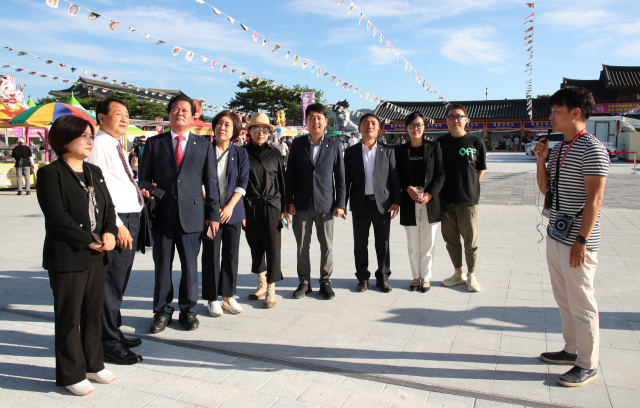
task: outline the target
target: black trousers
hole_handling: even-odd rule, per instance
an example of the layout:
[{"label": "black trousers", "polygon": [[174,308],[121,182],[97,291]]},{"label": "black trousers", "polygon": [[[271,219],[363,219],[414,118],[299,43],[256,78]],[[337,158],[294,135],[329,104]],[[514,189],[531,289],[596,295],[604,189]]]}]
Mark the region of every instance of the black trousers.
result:
[{"label": "black trousers", "polygon": [[128,229],[133,240],[132,249],[127,248],[125,249],[116,246],[112,252],[113,259],[107,270],[104,299],[104,304],[102,318],[102,342],[103,350],[105,354],[124,347],[124,337],[120,329],[122,322],[122,318],[120,310],[123,298],[128,282],[134,261],[140,227],[140,219],[137,217],[120,217],[124,226]]},{"label": "black trousers", "polygon": [[178,213],[173,224],[164,234],[152,227],[152,236],[154,241],[153,256],[155,267],[155,282],[153,311],[155,315],[171,316],[174,310],[171,304],[174,298],[174,290],[172,278],[172,266],[176,248],[177,249],[181,264],[181,275],[178,298],[179,309],[183,313],[197,315],[198,287],[197,259],[200,249],[200,243],[202,232],[192,233],[186,233],[181,226]]},{"label": "black trousers", "polygon": [[281,227],[280,219],[281,213],[280,209],[267,205],[259,204],[254,207],[245,206],[246,216],[246,225],[245,233],[248,244],[250,246],[252,258],[252,272],[259,273],[264,271],[264,260],[266,256],[267,283],[274,283],[282,280],[283,276],[281,268]]},{"label": "black trousers", "polygon": [[202,238],[202,298],[211,301],[217,300],[219,296],[228,297],[232,297],[236,292],[238,270],[239,248],[242,221],[232,224],[222,223],[213,240],[206,238]]},{"label": "black trousers", "polygon": [[97,262],[92,264],[89,270],[77,272],[61,272],[49,271],[49,277],[54,299],[55,334],[56,376],[56,385],[61,386],[73,385],[85,379],[87,372],[98,372],[104,369],[101,335],[102,326],[100,317],[102,313],[107,266],[102,262]]},{"label": "black trousers", "polygon": [[368,269],[369,258],[368,257],[368,242],[370,226],[373,225],[378,268],[375,273],[375,276],[378,281],[388,281],[390,274],[390,259],[389,242],[391,221],[389,212],[381,214],[374,200],[365,199],[362,210],[357,212],[352,212],[354,245],[354,254],[356,270],[356,278],[360,281],[365,281],[369,279],[371,275]]}]

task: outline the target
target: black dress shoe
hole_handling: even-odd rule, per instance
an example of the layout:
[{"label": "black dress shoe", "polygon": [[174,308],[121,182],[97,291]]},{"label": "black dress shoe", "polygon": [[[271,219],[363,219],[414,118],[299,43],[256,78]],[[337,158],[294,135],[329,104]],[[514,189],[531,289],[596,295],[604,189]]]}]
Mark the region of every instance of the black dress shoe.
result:
[{"label": "black dress shoe", "polygon": [[124,340],[124,346],[127,348],[133,348],[141,345],[142,344],[142,340],[140,338],[134,337],[128,337],[130,338],[125,337]]},{"label": "black dress shoe", "polygon": [[388,282],[384,281],[377,281],[376,286],[381,289],[382,292],[387,293],[392,291],[392,287],[390,286]]},{"label": "black dress shoe", "polygon": [[300,283],[297,289],[294,291],[293,296],[294,299],[299,299],[304,298],[306,294],[310,294],[312,291],[310,284],[302,283]]},{"label": "black dress shoe", "polygon": [[26,195],[30,195],[31,193],[32,192],[28,191],[27,190]]},{"label": "black dress shoe", "polygon": [[199,326],[199,321],[195,315],[183,313],[181,312],[179,315],[179,321],[184,327],[188,331],[197,329]]},{"label": "black dress shoe", "polygon": [[166,327],[172,323],[172,317],[170,316],[156,315],[150,325],[150,333],[153,333],[151,334],[162,332]]},{"label": "black dress shoe", "polygon": [[585,369],[578,366],[574,366],[573,368],[558,378],[558,384],[569,387],[579,387],[587,384],[597,379],[598,377],[596,369]]},{"label": "black dress shoe", "polygon": [[331,284],[330,282],[322,282],[320,285],[319,293],[327,300],[333,299],[335,297],[335,293],[332,289]]},{"label": "black dress shoe", "polygon": [[545,352],[540,355],[540,359],[548,363],[557,364],[575,365],[577,358],[577,354],[572,354],[563,350],[559,352]]},{"label": "black dress shoe", "polygon": [[23,194],[22,191],[18,191],[17,195],[22,195]]},{"label": "black dress shoe", "polygon": [[359,281],[356,288],[358,292],[362,292],[367,291],[368,287],[368,282],[366,281]]},{"label": "black dress shoe", "polygon": [[121,365],[130,365],[138,363],[143,361],[142,356],[133,352],[126,347],[121,349],[120,349],[104,354],[103,359],[104,361]]}]

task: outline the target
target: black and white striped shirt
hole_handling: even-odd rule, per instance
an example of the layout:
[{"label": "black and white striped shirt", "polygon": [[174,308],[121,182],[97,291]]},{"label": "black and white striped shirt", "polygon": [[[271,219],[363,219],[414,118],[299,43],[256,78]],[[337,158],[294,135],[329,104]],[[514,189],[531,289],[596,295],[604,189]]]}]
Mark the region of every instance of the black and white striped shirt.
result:
[{"label": "black and white striped shirt", "polygon": [[[558,192],[554,197],[551,207],[550,221],[547,229],[549,238],[553,239],[567,246],[573,245],[580,229],[582,218],[582,214],[574,220],[567,238],[561,238],[551,235],[556,217],[556,197],[559,198],[559,213],[573,217],[582,209],[587,200],[584,182],[584,176],[590,176],[607,177],[609,169],[610,162],[607,150],[598,139],[590,133],[586,133],[574,143],[561,166],[559,179]],[[556,164],[557,159],[561,162],[570,144],[566,142],[556,146],[550,153],[547,168],[551,180],[555,180]],[[600,215],[599,211],[597,221],[589,238],[586,246],[588,250],[595,252],[599,250],[601,238]],[[556,157],[556,153],[562,146],[562,149]]]}]

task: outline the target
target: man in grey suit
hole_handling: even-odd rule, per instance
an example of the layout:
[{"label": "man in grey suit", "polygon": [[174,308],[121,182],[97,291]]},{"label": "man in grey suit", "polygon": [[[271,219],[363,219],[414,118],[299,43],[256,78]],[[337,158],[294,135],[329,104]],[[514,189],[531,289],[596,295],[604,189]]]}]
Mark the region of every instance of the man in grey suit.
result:
[{"label": "man in grey suit", "polygon": [[[206,226],[210,226],[214,235],[218,229],[220,220],[219,209],[218,181],[215,156],[212,145],[209,141],[189,132],[196,110],[194,102],[184,95],[178,95],[169,101],[168,108],[171,131],[151,138],[146,143],[140,174],[140,181],[153,183],[166,192],[161,199],[156,199],[152,214],[153,257],[155,265],[155,283],[153,309],[154,318],[150,326],[150,333],[162,332],[172,321],[174,290],[172,280],[172,265],[176,248],[180,259],[182,270],[179,291],[179,320],[186,330],[198,329],[197,309],[198,293],[197,259],[200,249],[200,238]],[[201,190],[204,185],[206,196],[206,201]]]},{"label": "man in grey suit", "polygon": [[373,225],[378,266],[375,274],[377,287],[387,294],[392,290],[388,280],[391,273],[389,243],[391,220],[398,215],[400,200],[400,187],[393,148],[376,141],[380,131],[380,121],[373,113],[363,115],[358,128],[361,135],[361,142],[347,148],[344,156],[345,166],[345,180],[347,196],[352,214],[354,245],[354,254],[358,292],[365,292],[368,288],[368,281],[371,275],[368,269],[368,242],[370,226]]},{"label": "man in grey suit", "polygon": [[286,173],[286,190],[289,213],[293,215],[292,227],[297,243],[297,270],[300,284],[292,296],[298,300],[311,292],[310,276],[311,270],[309,251],[313,224],[315,223],[321,251],[320,280],[320,292],[326,300],[336,297],[331,287],[330,277],[333,270],[332,240],[333,236],[333,217],[342,217],[344,213],[345,201],[344,166],[340,142],[323,135],[327,122],[326,112],[323,105],[317,103],[308,106],[305,112],[309,136],[296,138],[292,143]]}]

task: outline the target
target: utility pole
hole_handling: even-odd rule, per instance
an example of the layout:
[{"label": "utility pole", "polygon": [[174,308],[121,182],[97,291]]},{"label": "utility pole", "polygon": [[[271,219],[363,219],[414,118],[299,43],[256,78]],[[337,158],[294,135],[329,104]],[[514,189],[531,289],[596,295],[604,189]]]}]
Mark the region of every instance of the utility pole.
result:
[{"label": "utility pole", "polygon": [[485,99],[487,102],[488,98],[488,86],[486,89],[486,99]]}]

